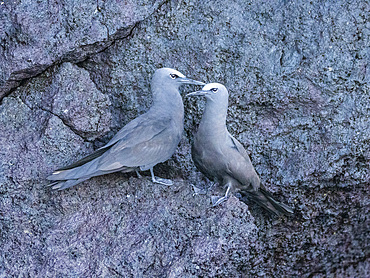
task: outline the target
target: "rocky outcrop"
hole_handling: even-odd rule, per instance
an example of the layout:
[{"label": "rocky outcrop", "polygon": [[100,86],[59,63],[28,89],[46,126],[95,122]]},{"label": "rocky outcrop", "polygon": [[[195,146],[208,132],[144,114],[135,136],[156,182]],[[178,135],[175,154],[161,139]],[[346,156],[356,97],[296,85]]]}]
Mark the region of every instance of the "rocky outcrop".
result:
[{"label": "rocky outcrop", "polygon": [[42,73],[46,69],[61,62],[70,61],[75,63],[83,60],[90,55],[102,51],[109,46],[116,40],[128,37],[136,25],[149,16],[162,5],[164,1],[129,1],[113,3],[101,1],[67,1],[54,2],[16,1],[2,2],[0,12],[1,25],[0,32],[0,57],[0,99],[6,95],[23,81]]},{"label": "rocky outcrop", "polygon": [[[370,130],[369,84],[370,80],[370,8],[366,1],[307,2],[249,1],[173,1],[108,3],[104,2],[63,2],[44,4],[26,1],[1,3],[0,70],[1,102],[0,111],[0,277],[24,276],[41,277],[88,277],[93,275],[108,277],[368,277],[370,272],[369,232]],[[246,200],[240,201],[235,196],[217,208],[210,208],[209,196],[218,188],[213,188],[204,196],[194,195],[192,184],[210,186],[209,182],[196,171],[190,158],[190,144],[202,112],[203,101],[185,99],[185,133],[177,152],[170,161],[156,167],[158,175],[176,180],[173,187],[152,184],[148,176],[138,180],[135,175],[120,173],[94,178],[68,190],[55,193],[46,187],[45,177],[54,169],[75,161],[105,143],[127,122],[147,110],[151,103],[149,81],[155,69],[164,66],[172,67],[197,80],[224,83],[230,92],[228,129],[250,152],[251,159],[262,180],[278,199],[295,208],[296,217],[279,219],[269,215]],[[188,92],[194,89],[188,85],[183,91]]]}]

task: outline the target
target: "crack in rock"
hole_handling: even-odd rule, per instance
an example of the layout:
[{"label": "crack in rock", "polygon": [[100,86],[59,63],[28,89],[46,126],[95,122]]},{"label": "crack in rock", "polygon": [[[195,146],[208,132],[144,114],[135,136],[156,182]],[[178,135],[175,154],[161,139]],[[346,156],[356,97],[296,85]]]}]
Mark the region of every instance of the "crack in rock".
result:
[{"label": "crack in rock", "polygon": [[[77,63],[86,59],[90,56],[106,50],[108,48],[116,41],[125,39],[131,36],[134,29],[138,26],[140,22],[144,21],[149,18],[168,1],[167,0],[156,4],[156,8],[146,16],[133,22],[129,26],[125,26],[117,29],[115,33],[111,35],[109,33],[109,29],[106,22],[100,22],[107,30],[107,37],[103,40],[97,41],[93,43],[79,46],[72,51],[64,53],[62,53],[56,57],[45,57],[45,59],[50,59],[52,63],[40,64],[36,64],[37,66],[30,67],[14,71],[10,73],[8,78],[0,86],[0,105],[3,98],[13,92],[18,88],[23,85],[22,81],[26,81],[44,72],[49,68],[53,66],[58,65],[63,62],[68,62]],[[14,63],[11,61],[6,61],[3,65],[5,67],[9,64]],[[97,10],[102,9],[97,1]],[[124,12],[129,12],[125,10]]]},{"label": "crack in rock", "polygon": [[[33,111],[36,109],[38,109],[45,112],[50,114],[50,116],[54,116],[56,117],[68,128],[76,135],[80,138],[85,142],[90,143],[91,143],[95,140],[90,140],[86,138],[75,128],[72,125],[68,124],[66,120],[61,117],[57,114],[50,110],[39,106],[32,106],[30,105],[25,101],[20,98],[16,98],[18,99],[28,108]],[[9,97],[14,98],[16,97],[9,96]]]}]

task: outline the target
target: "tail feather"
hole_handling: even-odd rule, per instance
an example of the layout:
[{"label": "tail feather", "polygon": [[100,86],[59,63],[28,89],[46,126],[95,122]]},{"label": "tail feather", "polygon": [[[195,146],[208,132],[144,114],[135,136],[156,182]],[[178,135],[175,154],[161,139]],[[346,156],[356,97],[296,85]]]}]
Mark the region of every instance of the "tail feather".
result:
[{"label": "tail feather", "polygon": [[[57,178],[53,175],[48,176],[47,179],[52,181],[51,183],[46,186],[48,186],[55,190],[63,190],[78,184],[91,178],[95,176],[98,176],[120,171],[125,173],[137,170],[137,168],[135,167],[122,167],[122,168],[110,170],[111,171],[97,171],[87,176],[85,175],[79,175],[82,177],[78,177],[76,178],[73,176],[65,175],[59,178]],[[63,171],[56,171],[57,175]],[[81,171],[78,166],[77,168],[73,168],[78,170]],[[69,171],[74,169],[69,169],[71,170],[63,170],[65,171]]]},{"label": "tail feather", "polygon": [[89,155],[84,157],[76,162],[72,164],[60,168],[56,170],[50,175],[47,178],[48,180],[57,181],[74,179],[75,180],[84,178],[88,176],[93,177],[94,173],[98,171],[98,165],[99,159],[115,144],[109,145],[111,146],[101,148]]},{"label": "tail feather", "polygon": [[97,150],[91,154],[87,156],[86,156],[74,163],[60,168],[56,170],[56,172],[64,170],[69,170],[83,165],[95,159],[100,157],[111,148],[111,147],[116,144],[109,145],[111,146],[101,148]]},{"label": "tail feather", "polygon": [[89,178],[86,178],[82,179],[78,179],[64,180],[52,182],[53,183],[46,185],[52,188],[54,190],[61,190],[66,189],[84,181],[88,179]]},{"label": "tail feather", "polygon": [[257,191],[240,192],[243,194],[241,195],[247,195],[249,199],[250,199],[270,212],[275,214],[279,216],[282,215],[293,215],[294,213],[293,209],[286,205],[282,203],[275,200],[269,192],[262,188],[261,188]]}]

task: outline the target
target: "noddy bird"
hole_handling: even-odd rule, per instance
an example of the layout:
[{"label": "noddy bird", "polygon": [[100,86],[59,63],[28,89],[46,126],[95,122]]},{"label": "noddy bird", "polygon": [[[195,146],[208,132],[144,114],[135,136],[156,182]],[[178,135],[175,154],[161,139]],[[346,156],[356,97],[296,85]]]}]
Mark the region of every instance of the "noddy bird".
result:
[{"label": "noddy bird", "polygon": [[106,145],[98,149],[93,153],[72,164],[56,170],[56,171],[46,178],[54,182],[48,185],[55,189],[61,190],[71,187],[92,177],[119,171],[126,172],[135,171],[140,177],[139,171],[150,170],[153,183],[168,185],[172,184],[171,180],[163,179],[156,177],[153,172],[153,167],[157,164],[168,160],[174,153],[180,141],[183,131],[184,111],[182,98],[179,92],[179,87],[184,84],[206,85],[205,83],[193,80],[186,77],[180,72],[170,68],[162,68],[156,70],[151,81],[151,88],[153,95],[153,103],[151,107],[147,112],[136,118],[123,127]]},{"label": "noddy bird", "polygon": [[284,214],[288,215],[293,213],[292,209],[285,205],[275,200],[265,187],[261,184],[260,179],[253,166],[247,152],[238,140],[235,139],[228,131],[226,125],[226,120],[228,105],[228,91],[224,85],[216,83],[211,83],[204,86],[202,90],[187,94],[187,96],[203,96],[207,99],[204,112],[192,145],[192,158],[197,168],[209,179],[217,182],[227,188],[225,196],[221,197],[212,196],[213,207],[228,199],[231,192],[238,192],[243,196],[249,196],[255,202],[269,211],[279,215]]}]

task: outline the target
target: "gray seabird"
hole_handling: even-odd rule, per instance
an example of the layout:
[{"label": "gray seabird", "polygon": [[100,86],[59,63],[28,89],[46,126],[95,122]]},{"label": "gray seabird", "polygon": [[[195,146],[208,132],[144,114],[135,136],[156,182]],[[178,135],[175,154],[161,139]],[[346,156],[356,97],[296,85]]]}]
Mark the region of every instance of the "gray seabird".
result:
[{"label": "gray seabird", "polygon": [[278,215],[283,214],[292,214],[293,212],[291,208],[275,200],[262,184],[251,162],[247,152],[244,148],[228,131],[226,125],[226,120],[228,105],[228,92],[225,86],[217,83],[211,83],[204,86],[202,90],[188,94],[187,96],[206,96],[206,103],[204,112],[192,146],[192,158],[196,166],[206,177],[219,183],[227,188],[226,193],[224,197],[213,197],[212,202],[214,206],[226,201],[231,191],[238,192],[243,196],[249,196],[255,202],[269,211]]},{"label": "gray seabird", "polygon": [[171,180],[162,179],[154,176],[153,167],[157,164],[165,161],[169,159],[175,151],[181,139],[183,131],[184,111],[182,98],[179,92],[179,87],[183,84],[187,84],[204,85],[204,83],[186,78],[183,74],[173,69],[167,68],[162,68],[155,71],[151,83],[151,88],[153,95],[153,105],[146,113],[141,115],[130,122],[125,126],[104,146],[98,149],[93,153],[70,165],[56,170],[47,179],[53,181],[50,185],[54,189],[62,190],[71,187],[92,177],[119,171],[125,172],[150,170],[153,182],[168,185],[172,184]]}]

